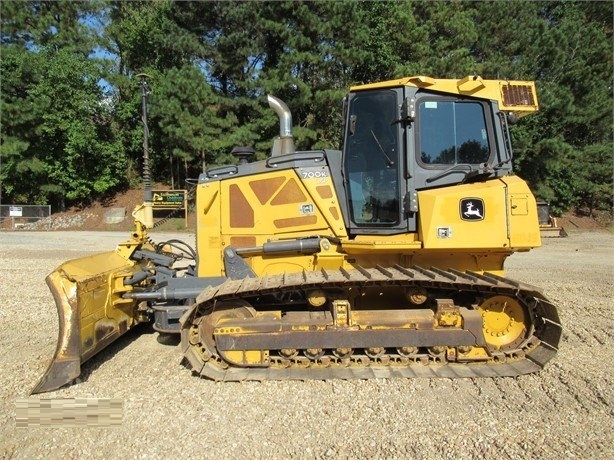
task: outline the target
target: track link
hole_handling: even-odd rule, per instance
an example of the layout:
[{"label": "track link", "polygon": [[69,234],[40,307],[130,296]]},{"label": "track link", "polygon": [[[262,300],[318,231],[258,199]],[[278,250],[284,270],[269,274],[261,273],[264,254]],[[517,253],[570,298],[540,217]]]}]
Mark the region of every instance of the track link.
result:
[{"label": "track link", "polygon": [[[218,286],[208,288],[197,298],[197,302],[181,319],[183,353],[195,373],[207,378],[221,381],[306,379],[358,379],[399,377],[408,378],[447,378],[515,376],[539,371],[556,354],[562,330],[556,308],[544,297],[539,288],[495,275],[448,269],[414,267],[410,268],[398,266],[386,267],[308,271],[238,280],[229,280]],[[198,326],[222,304],[252,305],[257,307],[259,299],[268,296],[281,296],[316,289],[327,291],[372,288],[423,288],[430,291],[456,293],[460,292],[486,298],[501,295],[512,297],[520,303],[526,311],[529,325],[527,335],[516,348],[499,351],[495,350],[485,359],[460,362],[448,359],[447,353],[435,354],[422,352],[406,355],[388,351],[376,357],[359,352],[347,357],[334,356],[327,352],[313,360],[300,356],[295,357],[271,356],[267,366],[244,367],[227,362],[211,342],[203,339],[197,332]]]}]

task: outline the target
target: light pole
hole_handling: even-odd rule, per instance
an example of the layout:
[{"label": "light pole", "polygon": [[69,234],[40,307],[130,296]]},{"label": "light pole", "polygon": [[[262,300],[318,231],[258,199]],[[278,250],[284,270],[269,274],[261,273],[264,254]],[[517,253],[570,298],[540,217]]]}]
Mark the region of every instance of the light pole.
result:
[{"label": "light pole", "polygon": [[152,202],[151,175],[149,164],[149,144],[148,146],[149,133],[147,121],[148,107],[148,97],[151,92],[151,90],[148,84],[147,79],[149,75],[143,73],[135,75],[140,78],[141,91],[142,95],[142,120],[144,132],[143,145],[143,177],[145,193],[144,198],[144,202]]}]

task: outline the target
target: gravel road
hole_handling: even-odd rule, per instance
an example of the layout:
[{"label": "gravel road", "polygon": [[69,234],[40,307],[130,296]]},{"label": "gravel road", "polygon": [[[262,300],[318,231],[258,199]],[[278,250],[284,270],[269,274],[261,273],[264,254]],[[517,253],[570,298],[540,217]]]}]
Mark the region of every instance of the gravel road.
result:
[{"label": "gravel road", "polygon": [[[0,458],[164,458],[168,457],[245,458],[533,458],[614,458],[614,373],[607,346],[613,346],[614,235],[607,233],[572,233],[567,239],[545,239],[543,248],[510,257],[507,264],[507,276],[542,287],[546,295],[558,306],[564,329],[559,355],[540,373],[516,378],[482,379],[393,380],[217,383],[197,378],[181,365],[178,347],[159,345],[156,333],[146,327],[123,338],[83,366],[83,380],[77,384],[39,397],[48,398],[120,398],[123,402],[123,425],[119,428],[16,428],[16,399],[26,398],[53,355],[57,333],[57,319],[54,304],[43,278],[64,260],[111,248],[128,236],[122,233],[74,232],[1,232],[0,237],[0,317],[3,331],[0,335]],[[153,235],[156,242],[178,235]],[[182,239],[193,243],[193,236],[182,234]]]}]

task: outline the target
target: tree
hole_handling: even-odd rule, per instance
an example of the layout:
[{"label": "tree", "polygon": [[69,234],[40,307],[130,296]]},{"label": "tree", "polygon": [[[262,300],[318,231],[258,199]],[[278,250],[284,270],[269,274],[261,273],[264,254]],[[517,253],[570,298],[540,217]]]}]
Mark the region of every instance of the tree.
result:
[{"label": "tree", "polygon": [[195,176],[203,167],[237,161],[229,154],[234,145],[255,146],[257,158],[265,158],[278,131],[275,114],[266,106],[266,93],[283,98],[292,111],[296,147],[302,149],[339,147],[341,136],[341,100],[351,85],[412,75],[459,78],[475,72],[486,78],[536,80],[541,111],[512,127],[516,168],[541,198],[548,199],[559,213],[574,205],[612,209],[612,36],[614,8],[612,2],[457,2],[364,2],[360,1],[182,2],[167,0],[121,2],[108,0],[92,2],[3,1],[0,5],[2,16],[2,109],[0,186],[5,197],[20,201],[77,203],[104,195],[138,180],[142,153],[141,95],[138,73],[150,74],[150,110],[151,158],[154,180],[174,182]]},{"label": "tree", "polygon": [[[517,157],[518,170],[530,183],[541,198],[551,201],[555,210],[561,213],[575,205],[585,205],[591,208],[612,209],[612,173],[611,148],[613,141],[611,127],[613,75],[612,19],[613,7],[612,3],[603,3],[597,8],[589,3],[566,3],[541,4],[540,19],[545,26],[540,34],[528,34],[536,38],[533,45],[527,44],[526,55],[535,57],[531,78],[537,79],[541,111],[513,132],[517,135],[522,131],[521,148]],[[601,13],[606,10],[610,12],[609,16]],[[608,162],[606,151],[611,154]]]},{"label": "tree", "polygon": [[93,4],[81,4],[70,2],[2,2],[2,15],[6,25],[2,33],[2,148],[2,185],[5,196],[17,203],[48,203],[62,207],[66,200],[73,202],[85,202],[118,188],[122,182],[123,158],[115,146],[108,128],[108,116],[98,84],[100,69],[95,60],[88,58],[96,42],[82,19],[92,12]]},{"label": "tree", "polygon": [[[206,167],[224,161],[233,161],[229,154],[233,146],[234,139],[226,134],[236,123],[236,118],[229,112],[223,119],[218,115],[219,97],[206,82],[203,74],[196,67],[186,66],[181,68],[169,69],[166,73],[155,75],[151,80],[152,90],[151,101],[151,125],[158,134],[155,139],[158,149],[167,151],[169,161],[164,166],[160,165],[157,169],[168,171],[168,177],[178,176],[178,182],[181,183],[181,179],[194,178]],[[164,161],[160,156],[157,161]]]}]

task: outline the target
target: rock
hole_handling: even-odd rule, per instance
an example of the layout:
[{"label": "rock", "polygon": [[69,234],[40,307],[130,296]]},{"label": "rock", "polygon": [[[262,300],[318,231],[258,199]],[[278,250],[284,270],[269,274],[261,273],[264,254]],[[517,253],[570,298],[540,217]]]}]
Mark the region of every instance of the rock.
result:
[{"label": "rock", "polygon": [[126,207],[115,207],[111,208],[104,213],[104,224],[115,224],[123,222],[125,220],[126,212]]}]

